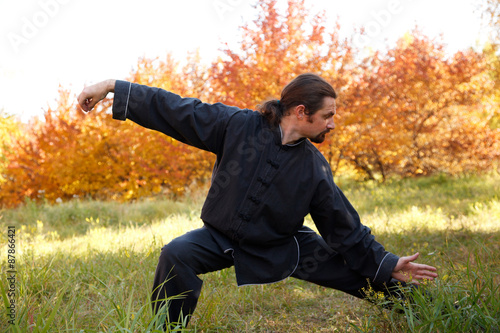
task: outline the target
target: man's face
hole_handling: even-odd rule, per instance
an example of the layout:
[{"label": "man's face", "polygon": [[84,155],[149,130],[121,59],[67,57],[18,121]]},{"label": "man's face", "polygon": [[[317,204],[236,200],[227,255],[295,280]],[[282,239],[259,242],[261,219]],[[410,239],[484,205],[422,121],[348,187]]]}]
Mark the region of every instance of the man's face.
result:
[{"label": "man's face", "polygon": [[322,143],[325,139],[327,133],[335,128],[334,119],[336,112],[336,106],[335,99],[331,97],[325,97],[322,109],[318,110],[314,115],[310,116],[306,115],[307,119],[307,123],[304,130],[305,136],[315,143]]}]

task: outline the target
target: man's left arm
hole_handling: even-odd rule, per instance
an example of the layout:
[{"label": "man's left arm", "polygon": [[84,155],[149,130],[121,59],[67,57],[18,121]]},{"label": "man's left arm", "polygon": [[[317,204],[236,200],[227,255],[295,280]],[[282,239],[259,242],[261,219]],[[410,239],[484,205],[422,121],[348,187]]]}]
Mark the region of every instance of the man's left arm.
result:
[{"label": "man's left arm", "polygon": [[412,281],[418,284],[418,280],[425,279],[431,280],[437,276],[435,267],[414,263],[419,254],[407,257],[400,257],[386,250],[373,236],[370,229],[362,224],[358,214],[339,188],[332,181],[326,188],[321,191],[320,203],[311,207],[311,215],[320,233],[329,246],[343,256],[348,266],[362,275],[369,278],[375,283],[386,283],[392,278],[406,282]]}]

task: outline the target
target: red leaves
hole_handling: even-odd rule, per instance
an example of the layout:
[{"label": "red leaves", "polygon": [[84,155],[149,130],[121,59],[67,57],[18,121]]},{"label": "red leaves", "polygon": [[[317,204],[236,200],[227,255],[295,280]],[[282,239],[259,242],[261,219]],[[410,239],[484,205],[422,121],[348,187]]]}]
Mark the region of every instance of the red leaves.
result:
[{"label": "red leaves", "polygon": [[[328,141],[319,146],[335,172],[346,169],[355,170],[364,178],[383,178],[395,175],[404,177],[443,172],[452,174],[487,170],[498,166],[500,149],[498,73],[498,59],[494,52],[462,51],[450,56],[446,55],[442,43],[431,40],[417,31],[403,37],[394,48],[362,59],[350,40],[339,39],[340,26],[328,27],[323,14],[311,15],[300,0],[290,1],[288,10],[281,14],[274,0],[259,0],[260,15],[256,21],[244,27],[241,45],[237,50],[225,48],[224,56],[207,67],[201,66],[198,54],[190,54],[183,65],[168,55],[165,59],[139,59],[136,70],[129,75],[131,81],[167,89],[186,97],[197,97],[207,102],[219,102],[253,109],[267,98],[279,98],[281,90],[294,76],[306,72],[318,73],[330,82],[339,94],[337,129],[329,134]],[[112,121],[110,114],[111,100],[104,100],[95,111],[85,114],[76,109],[76,100],[63,90],[56,110],[46,110],[44,121],[34,121],[12,141],[3,140],[7,146],[1,151],[4,159],[0,161],[0,205],[15,206],[28,197],[34,200],[68,200],[74,197],[99,199],[130,200],[145,196],[163,194],[181,196],[192,187],[198,187],[209,181],[214,158],[207,153],[188,147],[161,134],[144,129],[130,122]]]},{"label": "red leaves", "polygon": [[337,156],[369,178],[386,177],[392,174],[402,176],[426,175],[437,172],[455,173],[487,170],[496,166],[498,156],[494,149],[486,148],[483,142],[499,135],[488,124],[490,117],[483,112],[488,103],[488,97],[495,93],[484,55],[472,51],[460,52],[449,58],[445,55],[442,45],[414,31],[412,35],[406,36],[392,49],[367,65],[358,81],[343,95],[347,110],[343,115],[335,143],[340,147],[343,155]]}]

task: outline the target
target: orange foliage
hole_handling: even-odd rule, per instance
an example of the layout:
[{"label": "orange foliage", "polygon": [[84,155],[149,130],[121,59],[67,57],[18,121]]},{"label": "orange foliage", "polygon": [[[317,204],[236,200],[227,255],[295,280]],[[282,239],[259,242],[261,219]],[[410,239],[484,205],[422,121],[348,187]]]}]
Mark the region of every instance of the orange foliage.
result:
[{"label": "orange foliage", "polygon": [[7,157],[8,154],[13,141],[16,141],[22,133],[22,124],[16,120],[13,116],[7,116],[4,112],[0,110],[0,185],[7,180],[3,177],[5,168],[9,165],[9,160]]},{"label": "orange foliage", "polygon": [[[212,163],[212,159],[207,153],[193,149],[157,132],[142,128],[130,122],[121,122],[112,119],[110,114],[111,100],[105,100],[92,112],[85,114],[77,109],[73,98],[65,91],[60,91],[58,108],[46,110],[44,121],[32,121],[27,132],[13,144],[7,158],[10,162],[4,172],[8,181],[1,185],[0,202],[5,206],[16,206],[26,198],[51,201],[68,200],[75,197],[100,199],[129,200],[157,194],[182,195],[192,186],[201,185],[209,179]],[[175,64],[168,61],[158,63],[167,74],[152,78],[149,74],[151,67],[157,65],[152,61],[143,59],[130,80],[161,86],[185,86],[189,80],[181,79],[173,70]],[[193,80],[189,86],[194,87],[200,82]]]},{"label": "orange foliage", "polygon": [[352,57],[352,51],[348,41],[340,41],[339,36],[340,26],[336,26],[331,32],[326,31],[324,15],[311,16],[305,6],[303,1],[289,1],[287,10],[284,15],[280,15],[276,6],[276,0],[260,0],[257,5],[260,15],[251,25],[244,26],[241,44],[238,50],[224,49],[225,59],[220,59],[213,64],[211,73],[212,79],[211,85],[219,100],[224,103],[241,107],[254,109],[258,103],[271,98],[279,98],[281,89],[298,74],[310,72],[318,73],[341,88],[348,82],[351,69],[354,65]]},{"label": "orange foliage", "polygon": [[[197,97],[207,102],[220,102],[245,108],[254,108],[265,99],[278,98],[282,87],[299,73],[314,72],[330,81],[339,94],[337,128],[320,147],[336,173],[345,165],[356,170],[365,178],[385,178],[392,175],[404,176],[427,175],[437,172],[456,173],[487,170],[497,167],[500,159],[500,130],[494,126],[499,96],[497,74],[491,67],[493,53],[459,52],[450,57],[446,55],[441,44],[426,37],[415,31],[402,38],[393,49],[361,59],[350,40],[339,40],[339,25],[328,30],[323,13],[312,17],[301,0],[291,0],[284,15],[278,11],[275,0],[259,0],[257,4],[260,15],[253,23],[243,27],[242,41],[237,51],[226,46],[223,57],[207,67],[201,66],[198,54],[190,54],[182,65],[170,56],[165,59],[139,59],[137,67],[130,75],[129,81],[167,89],[185,97]],[[0,185],[0,205],[15,206],[27,198],[52,202],[76,197],[101,199],[128,200],[159,194],[180,196],[190,189],[209,181],[214,158],[209,153],[186,146],[160,133],[142,128],[129,121],[122,122],[111,119],[111,98],[102,102],[89,115],[77,110],[75,99],[62,89],[57,108],[47,110],[43,121],[32,120],[26,131],[2,150],[7,162],[3,167]]]},{"label": "orange foliage", "polygon": [[396,47],[385,54],[376,54],[362,64],[363,73],[343,96],[345,109],[339,131],[335,135],[329,148],[337,151],[337,159],[345,160],[367,177],[373,179],[378,174],[384,178],[392,174],[404,176],[423,175],[440,172],[453,174],[491,169],[499,156],[495,146],[498,142],[499,133],[489,127],[489,121],[494,114],[485,107],[487,98],[494,93],[494,83],[489,76],[487,64],[483,55],[472,51],[458,52],[450,58],[446,57],[442,45],[429,39],[415,31],[399,41]]}]

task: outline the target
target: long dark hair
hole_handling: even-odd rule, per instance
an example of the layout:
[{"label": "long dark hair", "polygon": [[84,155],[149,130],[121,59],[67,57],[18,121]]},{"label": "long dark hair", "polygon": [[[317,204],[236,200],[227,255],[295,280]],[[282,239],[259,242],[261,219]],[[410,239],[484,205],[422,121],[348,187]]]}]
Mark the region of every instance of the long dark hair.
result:
[{"label": "long dark hair", "polygon": [[285,86],[281,93],[280,100],[273,99],[267,101],[260,105],[258,109],[271,125],[277,127],[280,123],[283,116],[286,115],[288,110],[296,106],[301,105],[305,105],[305,114],[312,115],[323,107],[325,97],[337,98],[337,94],[333,88],[326,80],[315,74],[307,73],[298,76]]}]

